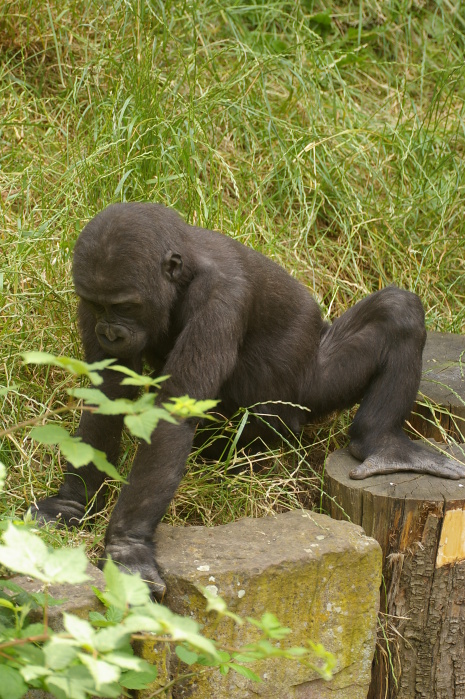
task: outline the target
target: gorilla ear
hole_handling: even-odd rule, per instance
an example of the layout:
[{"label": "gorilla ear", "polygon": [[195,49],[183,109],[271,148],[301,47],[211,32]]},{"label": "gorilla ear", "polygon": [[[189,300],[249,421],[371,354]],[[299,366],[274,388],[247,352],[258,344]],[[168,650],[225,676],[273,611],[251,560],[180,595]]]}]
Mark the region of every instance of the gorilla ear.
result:
[{"label": "gorilla ear", "polygon": [[165,275],[170,281],[174,281],[178,280],[181,275],[183,267],[183,264],[181,255],[177,253],[173,253],[170,249],[165,255],[162,262],[162,269]]}]

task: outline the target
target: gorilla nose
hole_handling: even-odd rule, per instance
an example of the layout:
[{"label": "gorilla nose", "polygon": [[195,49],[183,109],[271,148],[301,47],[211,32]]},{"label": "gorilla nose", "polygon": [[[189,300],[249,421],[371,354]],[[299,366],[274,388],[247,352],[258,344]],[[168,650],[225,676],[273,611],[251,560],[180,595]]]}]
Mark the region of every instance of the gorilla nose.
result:
[{"label": "gorilla nose", "polygon": [[123,339],[126,337],[124,329],[119,327],[118,325],[114,325],[106,323],[101,322],[97,324],[96,330],[99,334],[104,335],[111,343],[119,339]]},{"label": "gorilla nose", "polygon": [[121,336],[119,332],[113,327],[115,326],[107,326],[105,330],[105,334],[107,338],[111,341],[115,341],[116,340]]}]

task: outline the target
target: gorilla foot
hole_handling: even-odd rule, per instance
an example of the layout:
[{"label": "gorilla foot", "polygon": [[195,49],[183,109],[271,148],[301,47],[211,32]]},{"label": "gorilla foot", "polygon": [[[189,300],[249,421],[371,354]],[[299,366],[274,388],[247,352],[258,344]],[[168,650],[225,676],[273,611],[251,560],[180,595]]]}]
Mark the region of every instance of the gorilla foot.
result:
[{"label": "gorilla foot", "polygon": [[[455,480],[465,478],[465,464],[424,445],[416,443],[407,439],[399,444],[394,444],[381,448],[366,456],[362,463],[348,473],[351,479],[363,479],[375,475],[384,475],[392,473],[410,471],[422,474],[426,474]],[[356,443],[348,445],[350,453],[356,458],[363,459],[361,450]]]},{"label": "gorilla foot", "polygon": [[[105,549],[105,557],[110,557],[122,571],[131,574],[139,573],[141,578],[148,584],[153,599],[157,601],[161,602],[166,592],[166,585],[159,573],[155,561],[153,544],[148,545],[136,539],[126,539],[123,541],[119,540],[108,544]],[[102,560],[102,568],[106,560]]]},{"label": "gorilla foot", "polygon": [[51,522],[55,522],[70,527],[77,527],[81,525],[86,513],[86,508],[82,503],[62,499],[58,496],[52,496],[38,502],[30,508],[31,515],[35,518],[38,525],[42,525]]}]

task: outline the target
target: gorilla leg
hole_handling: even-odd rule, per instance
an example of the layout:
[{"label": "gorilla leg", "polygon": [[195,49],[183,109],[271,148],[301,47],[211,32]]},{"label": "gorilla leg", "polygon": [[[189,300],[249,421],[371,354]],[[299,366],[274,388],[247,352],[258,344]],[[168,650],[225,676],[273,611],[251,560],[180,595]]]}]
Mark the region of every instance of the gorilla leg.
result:
[{"label": "gorilla leg", "polygon": [[465,476],[465,467],[410,440],[403,431],[402,427],[414,404],[421,376],[421,356],[426,337],[423,309],[417,295],[393,287],[388,287],[362,300],[333,323],[322,337],[315,373],[310,384],[309,406],[318,414],[338,408],[344,408],[360,401],[360,406],[349,432],[351,439],[349,451],[363,462],[351,472],[350,477],[359,479],[376,474],[409,470],[457,479]]}]

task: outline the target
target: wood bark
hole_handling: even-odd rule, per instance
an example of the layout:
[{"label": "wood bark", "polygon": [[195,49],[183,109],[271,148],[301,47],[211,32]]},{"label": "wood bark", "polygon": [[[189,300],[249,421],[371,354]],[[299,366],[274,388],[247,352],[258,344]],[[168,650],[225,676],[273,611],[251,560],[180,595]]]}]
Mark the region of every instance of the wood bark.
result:
[{"label": "wood bark", "polygon": [[366,533],[379,541],[383,551],[383,584],[381,590],[381,643],[374,662],[369,699],[463,699],[465,695],[465,481],[454,481],[409,473],[374,477],[361,481],[351,481],[347,475],[356,463],[345,449],[329,456],[325,474],[326,509],[333,518],[346,519],[362,526]]}]

